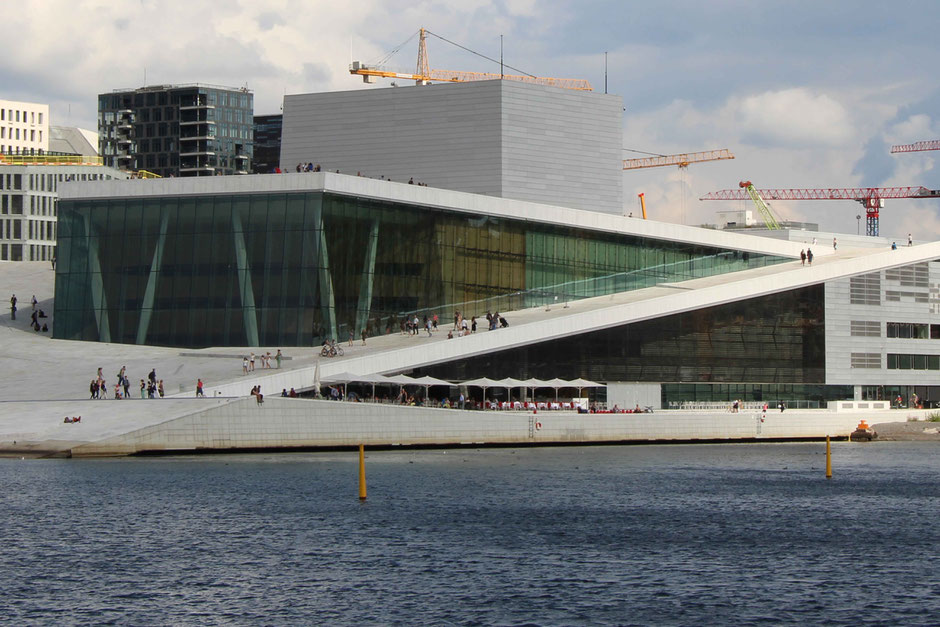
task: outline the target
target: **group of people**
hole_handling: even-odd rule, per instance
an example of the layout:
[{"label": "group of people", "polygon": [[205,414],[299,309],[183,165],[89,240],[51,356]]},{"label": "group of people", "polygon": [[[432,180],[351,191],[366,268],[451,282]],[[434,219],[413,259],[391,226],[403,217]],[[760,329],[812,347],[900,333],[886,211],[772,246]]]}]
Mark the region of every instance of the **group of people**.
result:
[{"label": "group of people", "polygon": [[250,394],[256,397],[257,405],[263,405],[263,395],[261,392],[261,386],[256,384],[251,390]]},{"label": "group of people", "polygon": [[[165,394],[163,379],[157,379],[155,369],[152,369],[146,379],[140,379],[140,398],[163,398]],[[91,380],[89,387],[90,399],[107,399],[109,387],[103,375],[103,370],[99,367],[95,378]],[[126,366],[122,366],[116,377],[117,381],[114,386],[114,399],[130,399],[130,381],[126,374]]]},{"label": "group of people", "polygon": [[[260,355],[261,367],[265,369],[273,368],[272,361],[276,362],[276,368],[280,370],[283,357],[281,350],[279,348],[273,357],[269,351]],[[243,374],[247,374],[255,370],[256,355],[253,351],[247,356],[243,356]]]},{"label": "group of people", "polygon": [[805,249],[801,251],[800,256],[802,265],[807,265],[807,261],[811,266],[814,258],[814,254],[810,248]]},{"label": "group of people", "polygon": [[[43,310],[38,308],[38,300],[34,294],[31,299],[31,304],[32,310],[30,327],[37,332],[49,332],[48,324],[45,321],[40,324],[39,320],[49,318]],[[15,320],[16,316],[18,300],[14,292],[10,297],[11,320]]]}]

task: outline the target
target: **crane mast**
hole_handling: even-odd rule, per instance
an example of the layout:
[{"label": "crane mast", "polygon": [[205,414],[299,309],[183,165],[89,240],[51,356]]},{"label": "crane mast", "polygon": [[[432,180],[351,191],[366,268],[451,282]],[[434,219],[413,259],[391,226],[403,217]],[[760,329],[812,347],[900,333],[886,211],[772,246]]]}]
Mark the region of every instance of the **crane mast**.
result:
[{"label": "crane mast", "polygon": [[764,200],[754,187],[750,181],[743,181],[739,183],[739,187],[744,189],[754,203],[762,217],[768,230],[779,230],[780,226],[769,206]]}]

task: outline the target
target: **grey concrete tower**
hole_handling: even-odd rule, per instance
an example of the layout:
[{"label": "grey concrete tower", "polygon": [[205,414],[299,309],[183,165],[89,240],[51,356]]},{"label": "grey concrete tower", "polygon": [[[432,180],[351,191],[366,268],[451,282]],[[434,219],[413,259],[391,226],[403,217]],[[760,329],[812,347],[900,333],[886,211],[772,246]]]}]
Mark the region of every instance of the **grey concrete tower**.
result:
[{"label": "grey concrete tower", "polygon": [[618,96],[521,83],[505,80],[294,95],[285,97],[280,167],[292,172],[298,163],[318,163],[326,170],[405,182],[411,179],[435,187],[618,214],[622,212],[622,99]]}]

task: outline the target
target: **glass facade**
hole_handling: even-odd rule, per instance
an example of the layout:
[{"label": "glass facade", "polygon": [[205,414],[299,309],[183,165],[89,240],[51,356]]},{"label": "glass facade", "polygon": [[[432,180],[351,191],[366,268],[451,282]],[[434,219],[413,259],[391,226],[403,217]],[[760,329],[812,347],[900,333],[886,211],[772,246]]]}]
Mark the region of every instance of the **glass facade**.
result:
[{"label": "glass facade", "polygon": [[[711,384],[825,384],[824,294],[822,284],[796,290],[543,342],[420,369],[415,376],[429,375],[448,380],[467,380],[484,376],[494,379],[509,377],[520,379],[583,378],[596,381],[667,382],[682,384],[704,384],[697,395],[699,401],[705,393],[721,396],[726,392],[714,388]],[[756,401],[754,393],[736,389],[733,397]],[[683,400],[696,400],[695,390],[677,390]]]},{"label": "glass facade", "polygon": [[438,315],[446,321],[457,308],[469,317],[583,298],[782,262],[782,258],[520,220],[514,220],[317,192],[296,192],[61,201],[55,308],[56,338],[189,347],[224,346],[311,346],[330,338],[397,333],[407,317]]}]

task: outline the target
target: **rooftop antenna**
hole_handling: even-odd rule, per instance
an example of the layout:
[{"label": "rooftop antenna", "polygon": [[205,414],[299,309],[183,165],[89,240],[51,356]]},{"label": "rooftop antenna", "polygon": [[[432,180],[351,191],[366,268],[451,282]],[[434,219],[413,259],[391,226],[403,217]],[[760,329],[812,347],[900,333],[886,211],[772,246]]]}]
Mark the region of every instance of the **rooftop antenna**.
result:
[{"label": "rooftop antenna", "polygon": [[503,51],[503,36],[501,33],[500,38],[500,78],[503,79],[504,74]]},{"label": "rooftop antenna", "polygon": [[607,94],[608,92],[608,53],[609,52],[605,51],[605,74],[604,93]]}]

